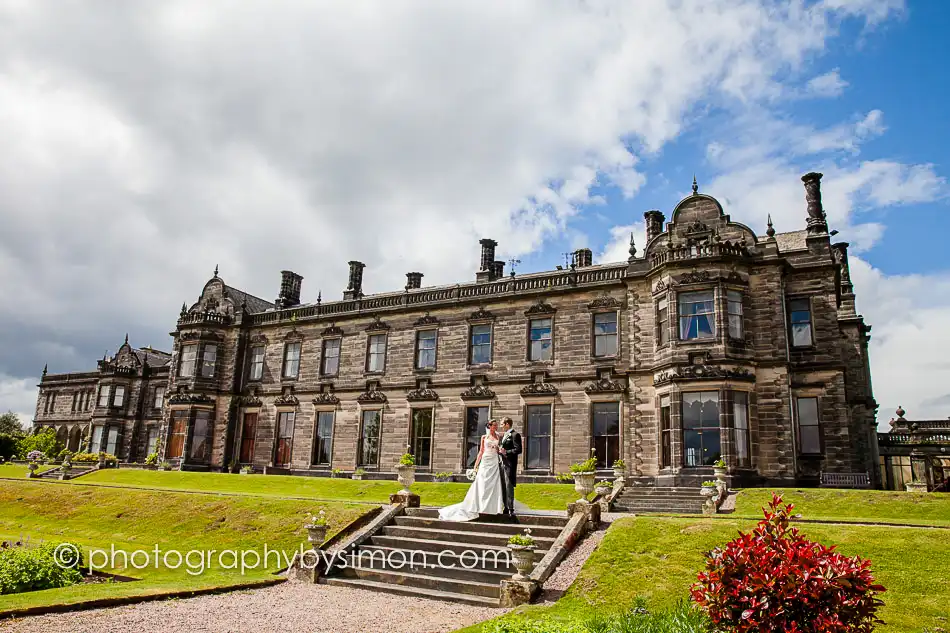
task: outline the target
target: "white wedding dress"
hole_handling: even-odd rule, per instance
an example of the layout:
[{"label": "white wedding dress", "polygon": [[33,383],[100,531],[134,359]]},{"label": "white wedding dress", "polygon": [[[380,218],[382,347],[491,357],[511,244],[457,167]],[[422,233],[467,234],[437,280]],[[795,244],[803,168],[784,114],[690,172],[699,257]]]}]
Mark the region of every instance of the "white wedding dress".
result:
[{"label": "white wedding dress", "polygon": [[484,437],[484,453],[480,462],[475,479],[468,490],[464,500],[460,503],[442,508],[439,513],[440,520],[462,522],[477,519],[480,514],[501,514],[504,510],[504,503],[501,478],[500,465],[501,458],[498,452],[499,440],[486,433]]}]

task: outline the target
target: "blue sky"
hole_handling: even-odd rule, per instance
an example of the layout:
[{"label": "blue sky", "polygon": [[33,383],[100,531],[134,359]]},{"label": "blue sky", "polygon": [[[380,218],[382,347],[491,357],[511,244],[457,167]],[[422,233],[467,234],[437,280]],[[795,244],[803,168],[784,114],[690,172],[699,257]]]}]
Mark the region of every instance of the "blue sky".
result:
[{"label": "blue sky", "polygon": [[669,213],[697,175],[701,191],[716,196],[733,218],[763,232],[770,213],[779,232],[803,228],[805,215],[801,174],[823,171],[823,195],[830,222],[850,244],[859,309],[872,325],[872,370],[883,424],[899,404],[917,418],[950,416],[950,340],[941,336],[950,318],[950,271],[942,256],[948,227],[948,76],[950,8],[938,0],[665,0],[385,2],[286,1],[169,0],[159,3],[0,2],[0,227],[0,287],[17,300],[0,303],[0,407],[31,418],[40,371],[85,371],[129,333],[132,344],[166,348],[180,305],[194,300],[217,264],[225,282],[271,300],[277,295],[280,269],[303,274],[303,300],[340,298],[351,258],[367,263],[363,286],[371,293],[402,288],[408,271],[422,271],[425,286],[473,279],[481,236],[498,239],[500,256],[521,258],[520,272],[549,269],[564,261],[560,253],[588,245],[599,262],[625,259],[631,230],[642,248],[643,212],[654,207]]}]

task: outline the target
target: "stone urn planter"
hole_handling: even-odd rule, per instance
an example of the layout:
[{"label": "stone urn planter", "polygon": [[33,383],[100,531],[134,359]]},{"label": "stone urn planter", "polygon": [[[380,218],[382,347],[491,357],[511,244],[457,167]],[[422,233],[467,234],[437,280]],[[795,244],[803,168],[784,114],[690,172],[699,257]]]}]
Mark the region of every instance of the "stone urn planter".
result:
[{"label": "stone urn planter", "polygon": [[318,549],[325,541],[328,528],[326,524],[321,525],[313,524],[308,524],[304,526],[308,533],[308,540],[312,545],[314,549]]},{"label": "stone urn planter", "polygon": [[608,496],[612,490],[612,487],[608,486],[597,486],[594,491],[597,496],[604,497]]},{"label": "stone urn planter", "polygon": [[613,476],[617,479],[623,479],[625,476],[625,470],[621,468],[615,468],[617,467],[613,468]]},{"label": "stone urn planter", "polygon": [[719,492],[718,487],[714,486],[703,486],[700,492],[703,497],[707,499],[718,496]]},{"label": "stone urn planter", "polygon": [[586,500],[586,498],[593,490],[596,473],[592,471],[588,472],[582,472],[572,473],[575,485],[575,490],[580,496],[580,500]]},{"label": "stone urn planter", "polygon": [[415,483],[415,466],[401,465],[396,465],[395,470],[397,474],[397,479],[400,485],[403,487],[399,494],[411,494],[410,488]]},{"label": "stone urn planter", "polygon": [[509,544],[508,548],[511,555],[511,560],[517,571],[512,578],[516,581],[526,580],[533,569],[536,557],[535,545],[513,545]]},{"label": "stone urn planter", "polygon": [[352,480],[356,480],[358,481],[363,480],[365,475],[364,473],[360,473],[354,472],[351,476]]},{"label": "stone urn planter", "polygon": [[28,465],[28,470],[27,477],[32,478],[37,477],[36,471],[38,470],[38,464],[34,462],[30,462]]}]

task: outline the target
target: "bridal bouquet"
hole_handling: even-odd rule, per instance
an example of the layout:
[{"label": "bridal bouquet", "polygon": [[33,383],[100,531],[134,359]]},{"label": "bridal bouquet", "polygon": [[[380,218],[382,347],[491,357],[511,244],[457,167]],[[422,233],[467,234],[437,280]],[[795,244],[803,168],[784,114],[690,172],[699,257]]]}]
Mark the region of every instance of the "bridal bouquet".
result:
[{"label": "bridal bouquet", "polygon": [[473,469],[467,469],[465,474],[467,479],[470,481],[474,481],[477,473],[476,469],[472,468]]}]

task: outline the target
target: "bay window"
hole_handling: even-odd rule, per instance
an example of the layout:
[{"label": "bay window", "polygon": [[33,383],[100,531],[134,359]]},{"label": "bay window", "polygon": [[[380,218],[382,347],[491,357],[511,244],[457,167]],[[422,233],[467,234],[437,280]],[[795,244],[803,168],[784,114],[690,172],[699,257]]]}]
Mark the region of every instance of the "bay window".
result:
[{"label": "bay window", "polygon": [[684,292],[679,294],[678,299],[680,340],[700,340],[715,339],[716,333],[714,290],[707,291]]}]

